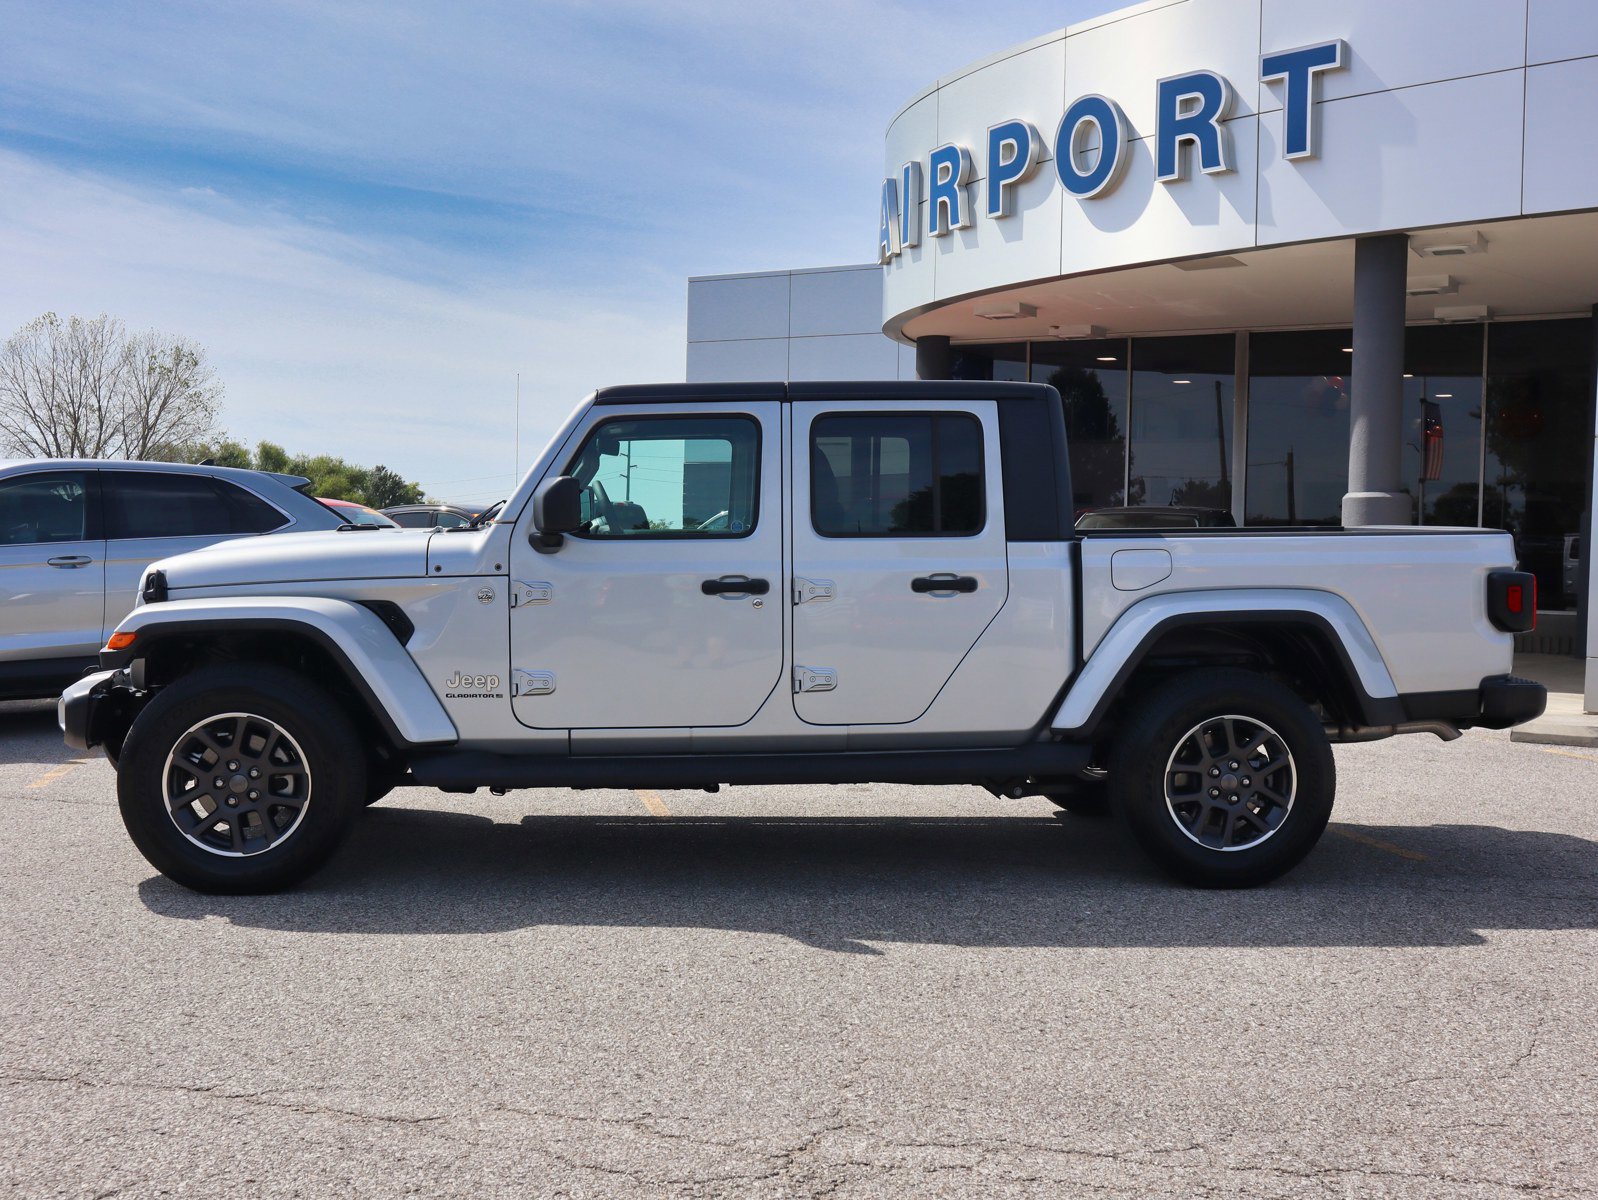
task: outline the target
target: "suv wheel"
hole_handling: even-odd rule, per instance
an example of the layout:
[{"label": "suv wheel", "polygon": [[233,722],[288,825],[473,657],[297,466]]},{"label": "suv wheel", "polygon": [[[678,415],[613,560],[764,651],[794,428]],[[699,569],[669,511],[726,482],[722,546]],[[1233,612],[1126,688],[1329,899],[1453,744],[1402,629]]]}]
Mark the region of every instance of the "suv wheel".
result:
[{"label": "suv wheel", "polygon": [[1133,711],[1115,742],[1109,778],[1112,803],[1143,849],[1168,873],[1189,884],[1204,887],[1248,887],[1274,880],[1300,862],[1318,841],[1330,817],[1335,790],[1335,763],[1320,720],[1295,693],[1271,679],[1239,669],[1181,675],[1150,694]]},{"label": "suv wheel", "polygon": [[200,891],[230,893],[267,892],[295,884],[319,868],[337,846],[367,789],[364,755],[349,753],[360,742],[349,718],[333,699],[298,674],[266,665],[236,664],[203,668],[168,685],[142,711],[127,735],[118,766],[119,807],[132,840],[151,865],[172,880]]}]

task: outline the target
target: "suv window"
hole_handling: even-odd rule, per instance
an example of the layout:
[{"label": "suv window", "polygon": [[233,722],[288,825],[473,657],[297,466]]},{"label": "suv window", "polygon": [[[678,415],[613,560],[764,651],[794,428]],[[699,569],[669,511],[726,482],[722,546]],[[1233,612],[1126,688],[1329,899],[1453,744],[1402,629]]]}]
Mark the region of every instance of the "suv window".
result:
[{"label": "suv window", "polygon": [[81,541],[90,538],[89,497],[86,475],[80,472],[42,472],[0,481],[0,546]]},{"label": "suv window", "polygon": [[592,431],[566,471],[583,483],[581,536],[596,538],[677,537],[707,538],[748,536],[756,526],[760,435],[758,423],[749,417],[643,417],[607,420]]},{"label": "suv window", "polygon": [[107,535],[110,539],[129,539],[258,533],[281,527],[288,519],[276,509],[231,483],[205,476],[174,472],[107,471],[103,473]]},{"label": "suv window", "polygon": [[399,525],[406,528],[430,528],[433,524],[433,515],[430,511],[392,512],[387,515]]},{"label": "suv window", "polygon": [[981,423],[969,414],[833,414],[816,417],[811,426],[811,508],[813,528],[822,536],[835,537],[969,536],[980,532],[985,522]]},{"label": "suv window", "polygon": [[439,511],[433,515],[433,522],[436,527],[445,529],[462,527],[469,523],[469,518],[464,517],[459,514],[447,511]]}]

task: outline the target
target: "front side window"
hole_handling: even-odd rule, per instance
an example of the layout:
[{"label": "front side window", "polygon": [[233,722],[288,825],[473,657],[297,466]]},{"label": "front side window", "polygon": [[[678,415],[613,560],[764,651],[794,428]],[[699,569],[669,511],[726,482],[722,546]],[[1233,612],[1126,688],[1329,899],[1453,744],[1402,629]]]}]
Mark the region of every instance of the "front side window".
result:
[{"label": "front side window", "polygon": [[225,535],[259,532],[282,525],[286,519],[274,509],[240,489],[205,476],[163,472],[103,471],[107,538],[128,539]]},{"label": "front side window", "polygon": [[746,536],[756,528],[760,437],[757,421],[747,417],[632,417],[603,422],[592,431],[565,472],[583,484],[581,538],[721,538]]},{"label": "front side window", "polygon": [[83,472],[49,472],[28,475],[0,482],[0,546],[83,541],[89,537],[89,504],[87,482]]},{"label": "front side window", "polygon": [[964,414],[835,414],[816,417],[811,426],[811,507],[813,527],[821,535],[831,537],[969,536],[980,532],[984,524],[984,489],[982,467],[982,426],[974,417]]},{"label": "front side window", "polygon": [[434,521],[434,514],[429,511],[414,511],[388,514],[400,527],[421,529],[433,527]]}]

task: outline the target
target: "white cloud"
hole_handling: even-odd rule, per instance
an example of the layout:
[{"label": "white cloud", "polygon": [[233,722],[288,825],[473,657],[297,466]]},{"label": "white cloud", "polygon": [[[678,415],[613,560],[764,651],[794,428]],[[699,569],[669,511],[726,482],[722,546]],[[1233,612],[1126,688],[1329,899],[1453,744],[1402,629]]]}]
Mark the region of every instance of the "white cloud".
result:
[{"label": "white cloud", "polygon": [[208,348],[228,389],[224,417],[231,433],[249,442],[267,437],[295,449],[334,453],[365,463],[381,461],[424,483],[478,477],[472,498],[507,489],[513,474],[513,386],[517,370],[523,377],[522,464],[586,391],[601,384],[681,378],[684,347],[682,292],[647,292],[624,302],[586,299],[578,289],[501,289],[471,280],[454,289],[406,280],[364,264],[389,259],[395,250],[234,204],[216,209],[0,151],[0,260],[6,263],[6,286],[0,294],[0,329],[12,330],[42,311],[116,314],[134,328],[153,326],[194,337]]}]

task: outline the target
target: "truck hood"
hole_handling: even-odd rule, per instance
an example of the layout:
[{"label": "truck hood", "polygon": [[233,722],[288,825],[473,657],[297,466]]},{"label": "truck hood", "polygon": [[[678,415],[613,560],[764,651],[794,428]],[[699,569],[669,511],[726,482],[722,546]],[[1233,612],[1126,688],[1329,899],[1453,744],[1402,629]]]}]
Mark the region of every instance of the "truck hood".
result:
[{"label": "truck hood", "polygon": [[265,535],[232,540],[158,561],[151,566],[165,573],[169,590],[178,589],[310,581],[421,577],[427,575],[427,546],[433,530],[379,529],[368,531],[313,532]]}]

